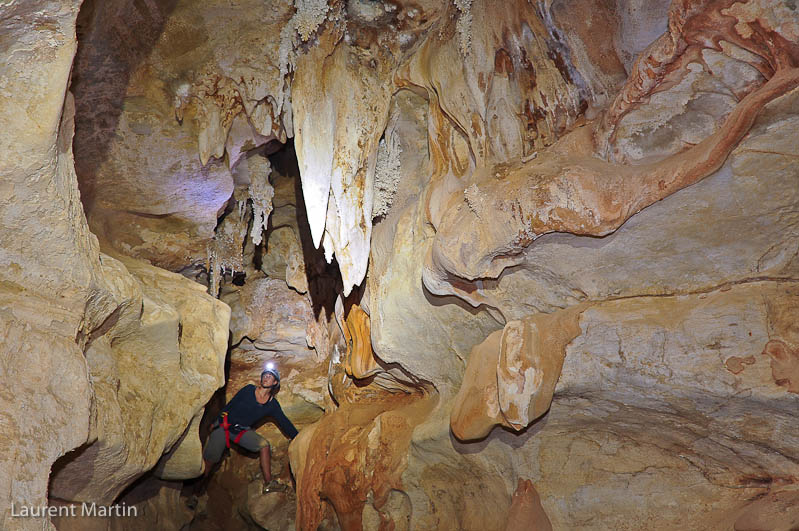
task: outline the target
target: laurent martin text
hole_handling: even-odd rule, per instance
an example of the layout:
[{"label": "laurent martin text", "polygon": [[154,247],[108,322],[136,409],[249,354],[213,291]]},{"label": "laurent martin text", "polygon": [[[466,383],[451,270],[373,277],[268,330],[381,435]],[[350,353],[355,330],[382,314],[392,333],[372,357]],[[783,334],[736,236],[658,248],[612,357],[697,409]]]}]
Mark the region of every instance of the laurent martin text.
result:
[{"label": "laurent martin text", "polygon": [[11,516],[21,518],[67,517],[137,517],[137,507],[133,506],[129,506],[124,503],[111,505],[99,505],[95,503],[90,503],[84,502],[80,504],[54,505],[42,505],[36,506],[26,505],[16,506],[12,501],[11,508]]}]

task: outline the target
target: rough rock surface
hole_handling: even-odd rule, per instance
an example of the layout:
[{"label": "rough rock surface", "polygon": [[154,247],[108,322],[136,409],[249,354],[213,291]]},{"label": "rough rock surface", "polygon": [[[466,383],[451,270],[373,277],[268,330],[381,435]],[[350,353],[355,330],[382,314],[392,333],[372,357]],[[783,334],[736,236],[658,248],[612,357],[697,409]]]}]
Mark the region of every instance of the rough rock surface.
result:
[{"label": "rough rock surface", "polygon": [[[234,317],[234,324],[231,336],[231,342],[245,349],[310,357],[320,361],[326,358],[328,349],[326,322],[317,322],[313,311],[312,302],[307,294],[299,294],[288,287],[285,280],[265,277],[251,279],[243,288],[223,298],[231,306]],[[262,310],[267,306],[272,310],[267,312]]]},{"label": "rough rock surface", "polygon": [[[72,152],[75,110],[73,95],[67,91],[71,67],[76,48],[75,27],[79,2],[40,1],[0,5],[4,36],[2,98],[3,201],[0,246],[3,265],[0,286],[3,317],[0,323],[4,364],[2,373],[4,453],[0,486],[0,526],[6,529],[49,529],[48,518],[13,518],[11,507],[47,505],[50,466],[69,451],[95,441],[107,434],[118,443],[121,454],[106,462],[112,468],[128,459],[133,466],[109,481],[114,486],[97,485],[98,497],[107,501],[149,467],[177,440],[220,382],[228,315],[224,305],[205,296],[191,282],[148,266],[126,265],[100,252],[97,238],[90,233],[81,205]],[[138,331],[146,330],[143,345],[168,347],[158,323],[172,323],[172,344],[178,343],[178,318],[186,318],[184,350],[173,349],[167,359],[158,360],[158,349],[151,353],[152,371],[158,371],[157,361],[185,370],[187,381],[169,382],[169,391],[186,391],[191,397],[156,425],[160,440],[142,440],[138,424],[153,416],[152,407],[171,400],[137,376],[143,375],[130,351],[127,360],[131,365],[121,375],[112,362],[125,363],[126,355],[103,357],[112,351],[109,333],[127,331],[134,342]],[[104,420],[117,414],[115,393],[120,390],[151,393],[135,408],[137,396],[124,395],[122,407],[128,409],[124,424],[104,425]],[[102,375],[121,385],[115,389],[93,379]],[[192,305],[191,310],[178,311],[163,300],[173,298],[175,306]],[[120,355],[124,340],[115,345]],[[139,389],[126,387],[136,381]],[[138,269],[135,277],[127,268]]]},{"label": "rough rock surface", "polygon": [[390,502],[391,493],[403,491],[401,475],[406,465],[406,455],[414,427],[428,410],[431,398],[409,393],[369,393],[365,387],[362,391],[364,399],[355,404],[346,404],[322,417],[311,430],[304,431],[290,446],[292,469],[296,471],[298,498],[297,527],[301,529],[317,529],[324,516],[324,499],[334,507],[341,529],[350,530],[394,525],[407,530],[409,511],[407,505],[398,507]]},{"label": "rough rock surface", "polygon": [[[50,466],[56,459],[88,439],[92,393],[78,332],[86,334],[101,324],[112,309],[91,294],[103,294],[98,245],[88,230],[81,207],[72,160],[71,138],[73,133],[74,103],[67,91],[69,74],[76,47],[74,31],[79,1],[44,1],[4,4],[0,9],[0,30],[3,35],[0,93],[1,149],[4,155],[0,161],[2,208],[0,219],[0,333],[3,364],[0,374],[2,394],[1,418],[3,454],[0,461],[0,528],[41,529],[43,522],[11,520],[11,505],[45,505]],[[28,22],[38,18],[36,27]]]},{"label": "rough rock surface", "polygon": [[577,322],[583,307],[576,306],[553,314],[537,314],[520,321],[510,321],[502,331],[494,332],[470,354],[465,374],[456,398],[450,424],[453,433],[459,440],[473,440],[485,437],[497,424],[520,431],[548,411],[566,354],[566,347],[579,333]]},{"label": "rough rock surface", "polygon": [[[120,298],[133,301],[106,324],[108,331],[88,346],[86,354],[94,396],[94,413],[90,428],[90,442],[62,459],[55,465],[49,495],[62,500],[111,504],[124,488],[143,473],[153,468],[165,452],[173,451],[157,472],[162,476],[173,480],[194,478],[202,473],[201,447],[197,432],[204,407],[216,389],[224,384],[224,355],[227,345],[229,310],[227,306],[207,295],[204,287],[181,276],[128,258],[122,258],[122,263],[112,264],[132,275],[138,282],[128,283]],[[104,262],[116,262],[112,258],[103,256]]]},{"label": "rough rock surface", "polygon": [[82,196],[92,229],[122,253],[150,260],[154,264],[173,270],[204,262],[220,214],[233,193],[235,182],[251,183],[249,173],[263,170],[247,164],[243,154],[274,139],[286,141],[283,117],[282,92],[278,50],[280,29],[288,19],[290,6],[283,2],[212,2],[199,9],[193,1],[172,0],[135,5],[127,2],[86,0],[81,11],[81,45],[76,62],[75,91],[79,99],[76,140],[77,164]]},{"label": "rough rock surface", "polygon": [[542,507],[539,496],[530,480],[524,480],[520,478],[518,484],[517,488],[513,495],[512,501],[508,516],[508,523],[505,531],[520,531],[524,530],[535,531],[552,531],[552,525]]}]

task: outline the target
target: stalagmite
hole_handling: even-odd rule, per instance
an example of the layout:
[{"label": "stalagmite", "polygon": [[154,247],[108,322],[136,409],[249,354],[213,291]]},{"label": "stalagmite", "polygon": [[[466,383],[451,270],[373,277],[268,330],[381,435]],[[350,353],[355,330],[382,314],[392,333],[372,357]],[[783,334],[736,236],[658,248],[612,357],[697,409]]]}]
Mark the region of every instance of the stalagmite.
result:
[{"label": "stalagmite", "polygon": [[[271,169],[268,161],[259,157],[249,160],[250,170],[250,176],[249,195],[252,202],[252,214],[253,218],[250,236],[254,245],[261,245],[263,232],[267,230],[269,217],[272,210],[272,199],[274,195],[274,190],[268,180]],[[261,162],[256,165],[256,161]]]},{"label": "stalagmite", "polygon": [[524,480],[520,478],[516,489],[514,493],[508,517],[508,524],[504,531],[552,531],[552,525],[541,505],[540,497],[530,480]]}]

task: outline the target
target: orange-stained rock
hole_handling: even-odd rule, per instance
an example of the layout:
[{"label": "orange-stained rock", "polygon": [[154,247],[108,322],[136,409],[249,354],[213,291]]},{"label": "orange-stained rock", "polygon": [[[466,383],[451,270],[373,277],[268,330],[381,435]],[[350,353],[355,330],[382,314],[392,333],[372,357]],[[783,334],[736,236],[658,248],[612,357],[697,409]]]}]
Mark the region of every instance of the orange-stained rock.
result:
[{"label": "orange-stained rock", "polygon": [[488,434],[495,425],[502,425],[520,431],[549,410],[569,342],[579,334],[578,319],[585,307],[576,306],[553,314],[537,314],[520,321],[512,321],[502,330],[493,333],[471,352],[462,384],[454,403],[450,424],[453,434],[461,440],[472,440],[481,438]]},{"label": "orange-stained rock", "polygon": [[375,359],[371,344],[369,315],[357,304],[352,306],[345,320],[344,334],[347,345],[347,351],[342,362],[347,374],[357,379],[363,379],[381,370]]},{"label": "orange-stained rock", "polygon": [[521,321],[513,321],[507,324],[503,330],[496,372],[500,410],[507,423],[516,430],[521,430],[546,412],[551,404],[555,387],[560,375],[568,343],[580,333],[578,318],[584,307],[577,306],[552,314],[537,314]]},{"label": "orange-stained rock", "polygon": [[629,79],[602,120],[573,130],[529,159],[521,158],[511,164],[478,165],[469,179],[459,185],[452,183],[444,196],[429,196],[445,209],[439,217],[431,218],[438,232],[423,276],[426,288],[438,295],[456,295],[476,307],[482,304],[497,307],[492,298],[480,292],[475,282],[498,277],[508,268],[525,262],[525,250],[544,233],[559,232],[598,236],[610,234],[637,212],[717,171],[752,126],[758,114],[769,103],[799,86],[799,53],[784,34],[786,27],[762,29],[774,40],[774,47],[758,49],[757,55],[734,57],[741,67],[760,72],[752,83],[736,88],[735,103],[722,122],[695,141],[679,143],[680,149],[636,164],[624,164],[624,156],[610,156],[618,123],[637,106],[643,105],[656,90],[664,90],[691,74],[698,50],[693,43],[725,38],[744,47],[757,48],[761,33],[721,23],[708,24],[725,16],[732,1],[694,5],[680,0],[671,8],[669,30],[642,55]]},{"label": "orange-stained rock", "polygon": [[317,422],[301,430],[295,438],[290,443],[288,450],[290,462],[292,463],[292,471],[297,485],[302,484],[304,474],[306,467],[306,458],[309,454],[310,447],[314,439],[317,428],[322,424]]},{"label": "orange-stained rock", "polygon": [[552,525],[541,504],[540,497],[531,480],[519,478],[517,488],[512,497],[512,501],[508,516],[508,521],[504,531],[552,531]]},{"label": "orange-stained rock", "polygon": [[450,428],[457,438],[464,441],[479,439],[486,436],[495,425],[502,424],[504,420],[499,407],[499,398],[497,384],[497,364],[499,356],[502,331],[496,331],[488,336],[481,344],[475,346],[470,355],[461,386],[455,399],[450,419]]},{"label": "orange-stained rock", "polygon": [[748,356],[743,358],[736,356],[732,356],[725,361],[725,366],[730,372],[734,374],[738,374],[742,372],[745,368],[745,366],[754,364],[755,360],[754,356]]},{"label": "orange-stained rock", "polygon": [[551,232],[566,232],[582,235],[604,236],[616,230],[630,217],[642,209],[716,171],[753,124],[756,117],[766,104],[799,86],[799,68],[788,67],[778,71],[761,87],[747,95],[730,114],[721,128],[696,146],[656,163],[633,165],[612,164],[591,155],[594,148],[590,128],[577,129],[532,161],[507,170],[484,171],[478,183],[471,185],[443,216],[423,277],[426,287],[438,295],[456,295],[475,306],[492,303],[484,297],[474,294],[473,280],[485,278],[496,278],[507,268],[525,262],[524,250],[543,234]]},{"label": "orange-stained rock", "polygon": [[413,429],[426,415],[434,399],[421,393],[409,394],[392,394],[383,392],[375,401],[365,400],[358,404],[347,404],[327,414],[292,443],[290,450],[292,465],[297,481],[297,512],[296,525],[298,530],[316,530],[323,517],[326,500],[334,507],[342,530],[361,530],[364,507],[369,503],[380,515],[381,519],[390,520],[390,514],[381,513],[392,490],[403,490],[401,475],[407,465],[407,453]]},{"label": "orange-stained rock", "polygon": [[799,348],[795,345],[799,344],[799,308],[796,303],[796,296],[799,296],[799,289],[790,287],[780,292],[780,296],[772,296],[766,298],[771,333],[770,340],[763,349],[763,354],[771,358],[771,373],[775,384],[786,388],[788,392],[799,393]]}]

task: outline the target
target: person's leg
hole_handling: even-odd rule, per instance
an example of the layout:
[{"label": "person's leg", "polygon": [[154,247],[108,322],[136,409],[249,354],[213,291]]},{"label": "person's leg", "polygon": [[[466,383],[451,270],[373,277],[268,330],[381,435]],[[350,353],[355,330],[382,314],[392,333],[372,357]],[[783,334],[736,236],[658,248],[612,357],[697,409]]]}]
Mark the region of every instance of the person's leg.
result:
[{"label": "person's leg", "polygon": [[208,463],[213,464],[219,461],[226,446],[224,428],[218,427],[211,432],[205,446],[203,453],[203,459]]},{"label": "person's leg", "polygon": [[219,462],[226,447],[224,430],[220,427],[213,430],[209,436],[203,451],[204,470],[202,477],[194,486],[192,495],[188,503],[193,510],[197,504],[197,499],[205,490],[210,480],[210,476],[213,468]]},{"label": "person's leg", "polygon": [[218,427],[211,432],[205,446],[203,453],[203,457],[205,468],[203,475],[205,477],[209,476],[213,467],[220,459],[226,447],[224,428]]},{"label": "person's leg", "polygon": [[271,454],[270,447],[267,443],[267,445],[261,449],[259,453],[260,459],[260,463],[265,483],[269,483],[271,480]]},{"label": "person's leg", "polygon": [[254,431],[250,430],[243,434],[238,444],[250,452],[259,453],[260,464],[265,484],[271,482],[271,450],[268,442]]}]

